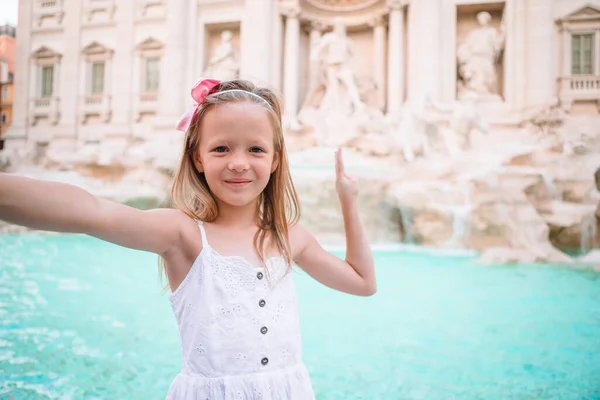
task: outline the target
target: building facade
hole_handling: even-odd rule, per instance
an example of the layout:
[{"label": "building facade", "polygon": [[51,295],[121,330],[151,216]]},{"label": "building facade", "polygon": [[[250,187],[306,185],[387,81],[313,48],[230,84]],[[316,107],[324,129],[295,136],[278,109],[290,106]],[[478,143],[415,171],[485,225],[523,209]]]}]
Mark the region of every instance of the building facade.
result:
[{"label": "building facade", "polygon": [[[124,141],[173,132],[175,122],[190,103],[189,88],[203,73],[222,79],[238,76],[266,84],[282,92],[287,116],[294,118],[302,109],[316,81],[324,79],[318,72],[320,67],[339,78],[349,71],[357,90],[384,113],[393,114],[425,95],[439,104],[451,104],[471,92],[484,99],[492,123],[519,125],[527,110],[557,100],[566,112],[597,115],[600,104],[600,0],[171,0],[21,0],[19,13],[13,125],[5,138],[15,146],[38,142],[80,143],[109,140]],[[313,55],[342,17],[345,31],[333,43],[352,43],[352,57],[333,61],[334,47],[323,57]]]},{"label": "building facade", "polygon": [[0,26],[0,140],[12,123],[12,114],[14,90],[15,52],[15,41],[16,29],[9,25]]}]

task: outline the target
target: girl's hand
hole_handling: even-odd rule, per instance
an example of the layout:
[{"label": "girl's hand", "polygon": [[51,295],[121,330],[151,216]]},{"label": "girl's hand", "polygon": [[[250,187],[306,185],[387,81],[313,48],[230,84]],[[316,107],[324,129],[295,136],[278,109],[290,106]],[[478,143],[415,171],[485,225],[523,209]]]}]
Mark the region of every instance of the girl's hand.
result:
[{"label": "girl's hand", "polygon": [[355,201],[358,197],[359,187],[358,182],[355,178],[349,177],[345,171],[342,155],[342,151],[341,148],[338,148],[335,155],[336,159],[336,188],[339,197],[342,204],[346,204],[349,202]]}]

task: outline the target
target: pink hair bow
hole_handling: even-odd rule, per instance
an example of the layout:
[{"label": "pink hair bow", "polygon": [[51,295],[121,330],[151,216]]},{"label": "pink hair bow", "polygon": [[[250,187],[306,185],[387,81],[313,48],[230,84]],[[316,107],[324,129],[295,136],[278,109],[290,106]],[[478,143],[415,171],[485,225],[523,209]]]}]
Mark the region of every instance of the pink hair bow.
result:
[{"label": "pink hair bow", "polygon": [[176,128],[181,131],[187,131],[194,115],[198,107],[203,101],[209,92],[216,86],[221,82],[218,80],[205,78],[201,78],[191,89],[191,96],[195,102],[188,110],[180,119],[177,124]]}]

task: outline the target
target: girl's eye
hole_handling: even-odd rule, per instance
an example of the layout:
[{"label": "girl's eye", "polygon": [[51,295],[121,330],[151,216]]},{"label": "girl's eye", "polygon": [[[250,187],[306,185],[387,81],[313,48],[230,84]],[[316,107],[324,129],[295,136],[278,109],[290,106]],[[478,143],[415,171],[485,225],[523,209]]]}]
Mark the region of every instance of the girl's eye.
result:
[{"label": "girl's eye", "polygon": [[213,151],[221,153],[219,152],[226,152],[227,150],[228,149],[224,146],[220,146],[216,147]]},{"label": "girl's eye", "polygon": [[261,148],[257,147],[253,147],[249,150],[252,152],[261,153],[259,152],[263,152],[265,151]]}]

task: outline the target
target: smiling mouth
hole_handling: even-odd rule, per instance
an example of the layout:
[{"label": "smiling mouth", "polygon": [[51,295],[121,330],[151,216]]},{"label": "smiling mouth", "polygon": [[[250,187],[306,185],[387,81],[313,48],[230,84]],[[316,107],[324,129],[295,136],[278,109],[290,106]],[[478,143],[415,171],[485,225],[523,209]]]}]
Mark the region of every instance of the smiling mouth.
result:
[{"label": "smiling mouth", "polygon": [[226,183],[231,186],[236,187],[243,187],[251,183],[251,181],[249,180],[225,180]]}]

